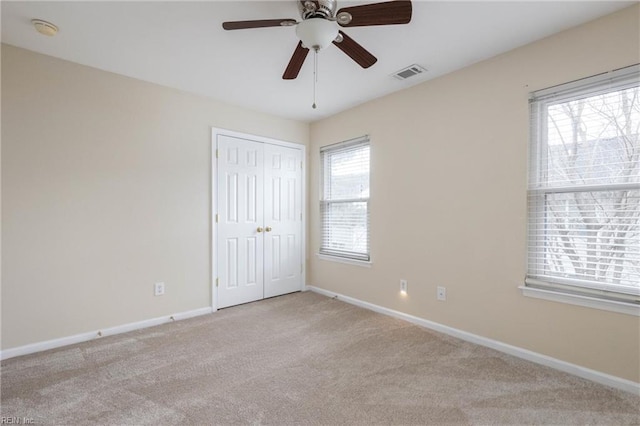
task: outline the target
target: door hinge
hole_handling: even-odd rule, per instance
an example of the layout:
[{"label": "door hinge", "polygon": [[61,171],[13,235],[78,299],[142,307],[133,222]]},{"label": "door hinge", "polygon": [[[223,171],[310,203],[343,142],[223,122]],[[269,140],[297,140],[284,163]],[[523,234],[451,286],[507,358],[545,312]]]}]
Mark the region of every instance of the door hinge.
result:
[{"label": "door hinge", "polygon": [[217,224],[219,220],[219,216],[217,213],[215,216],[215,221]]},{"label": "door hinge", "polygon": [[219,283],[219,278],[216,278],[216,282],[214,283],[216,283],[216,287],[218,287]]},{"label": "door hinge", "polygon": [[220,150],[216,149],[215,154],[216,158],[219,158],[219,151]]},{"label": "door hinge", "polygon": [[303,271],[303,264],[301,264],[300,273],[304,272]]},{"label": "door hinge", "polygon": [[300,214],[300,220],[304,219],[303,218],[302,211]]},{"label": "door hinge", "polygon": [[303,167],[303,163],[304,162],[300,161],[300,166],[301,170]]}]

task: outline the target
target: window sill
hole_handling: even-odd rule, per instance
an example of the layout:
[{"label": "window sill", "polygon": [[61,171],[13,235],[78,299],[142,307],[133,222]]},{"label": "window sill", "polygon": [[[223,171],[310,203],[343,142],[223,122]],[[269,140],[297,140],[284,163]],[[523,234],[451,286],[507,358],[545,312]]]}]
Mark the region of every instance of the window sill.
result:
[{"label": "window sill", "polygon": [[640,316],[640,306],[638,305],[586,296],[570,294],[557,291],[547,290],[524,286],[519,287],[524,296],[564,303],[625,314],[637,316]]},{"label": "window sill", "polygon": [[347,264],[354,265],[362,267],[371,268],[372,262],[370,261],[366,261],[344,258],[321,254],[318,253],[317,256],[320,260],[328,261]]}]

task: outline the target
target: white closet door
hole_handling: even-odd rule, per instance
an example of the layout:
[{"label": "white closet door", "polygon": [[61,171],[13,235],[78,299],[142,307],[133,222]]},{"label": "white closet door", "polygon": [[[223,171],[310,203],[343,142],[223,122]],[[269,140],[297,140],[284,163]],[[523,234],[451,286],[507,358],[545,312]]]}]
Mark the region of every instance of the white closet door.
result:
[{"label": "white closet door", "polygon": [[302,159],[300,150],[276,145],[264,144],[264,174],[265,178],[264,209],[265,238],[264,243],[264,297],[271,297],[301,290],[302,254],[301,247],[302,227]]},{"label": "white closet door", "polygon": [[218,153],[217,189],[218,207],[217,269],[218,273],[217,304],[219,308],[250,302],[264,298],[263,264],[264,242],[263,222],[264,188],[264,165],[263,148],[265,144],[227,136],[219,135],[217,143]]}]

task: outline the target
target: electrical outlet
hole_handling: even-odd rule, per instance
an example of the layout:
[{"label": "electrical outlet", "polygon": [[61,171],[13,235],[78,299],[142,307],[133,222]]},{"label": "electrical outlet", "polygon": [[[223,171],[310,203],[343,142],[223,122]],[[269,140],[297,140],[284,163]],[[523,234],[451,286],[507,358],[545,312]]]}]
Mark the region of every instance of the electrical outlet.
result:
[{"label": "electrical outlet", "polygon": [[156,282],[154,286],[154,294],[155,296],[159,296],[164,295],[165,291],[165,283],[163,282]]},{"label": "electrical outlet", "polygon": [[400,282],[400,289],[401,293],[406,294],[407,292],[408,287],[408,283],[407,280],[401,279]]},{"label": "electrical outlet", "polygon": [[446,301],[446,288],[444,287],[438,286],[437,289],[437,300]]}]

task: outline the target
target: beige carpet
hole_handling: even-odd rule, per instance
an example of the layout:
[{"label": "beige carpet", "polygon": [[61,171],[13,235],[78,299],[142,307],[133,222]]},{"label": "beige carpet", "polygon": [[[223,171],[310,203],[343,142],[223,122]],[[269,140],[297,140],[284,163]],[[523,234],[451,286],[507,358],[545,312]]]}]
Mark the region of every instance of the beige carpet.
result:
[{"label": "beige carpet", "polygon": [[640,398],[547,368],[426,330],[417,326],[312,293],[299,293],[226,309],[214,314],[4,361],[1,369],[2,417],[32,418],[36,424],[190,424],[197,425],[220,424],[507,424],[601,424],[605,425],[640,424]]}]

